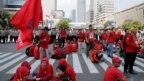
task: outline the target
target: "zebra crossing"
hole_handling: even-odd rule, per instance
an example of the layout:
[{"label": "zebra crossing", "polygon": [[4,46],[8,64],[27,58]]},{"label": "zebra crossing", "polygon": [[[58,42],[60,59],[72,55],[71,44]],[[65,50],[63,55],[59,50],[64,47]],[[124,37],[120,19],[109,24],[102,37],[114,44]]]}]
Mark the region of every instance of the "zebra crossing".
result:
[{"label": "zebra crossing", "polygon": [[[0,52],[0,72],[5,72],[5,74],[11,74],[15,73],[16,69],[20,66],[23,61],[28,61],[31,65],[31,73],[37,71],[35,70],[39,67],[40,61],[41,60],[36,60],[32,57],[27,57],[24,53],[20,53],[8,52],[9,53]],[[80,55],[76,53],[72,53],[74,54],[69,55],[66,59],[68,63],[72,63],[70,65],[72,66],[75,71],[75,72],[80,74],[85,73],[85,69],[83,68],[87,68],[89,72],[89,73],[94,74],[98,74],[102,71],[99,71],[98,67],[101,67],[102,70],[105,71],[107,67],[111,64],[111,58],[107,57],[107,56],[105,53],[103,57],[105,61],[97,64],[93,64],[90,60],[85,54]],[[137,72],[142,73],[144,73],[144,59],[140,58],[137,57],[136,61],[135,62],[136,66],[134,66],[134,70]],[[58,62],[54,59],[49,59],[50,64],[52,64],[55,68],[57,68],[53,65]],[[124,63],[123,57],[122,59],[121,57],[122,63],[119,68],[120,71],[123,71],[123,67]],[[85,63],[81,63],[82,60]],[[118,55],[113,55],[116,56]],[[72,59],[67,59],[70,58]]]}]

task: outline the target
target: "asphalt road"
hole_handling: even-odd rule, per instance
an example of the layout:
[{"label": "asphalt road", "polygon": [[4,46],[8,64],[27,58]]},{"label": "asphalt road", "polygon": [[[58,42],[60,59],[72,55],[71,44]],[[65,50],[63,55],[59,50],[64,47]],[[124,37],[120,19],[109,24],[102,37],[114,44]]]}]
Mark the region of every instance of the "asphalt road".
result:
[{"label": "asphalt road", "polygon": [[[14,43],[8,43],[6,44],[0,44],[0,81],[8,81],[8,80],[12,75],[15,71],[19,64],[25,60],[29,61],[31,65],[32,69],[31,70],[32,73],[38,71],[38,66],[40,62],[39,60],[36,60],[32,57],[29,58],[27,57],[26,56],[24,52],[25,52],[25,48],[21,50],[17,51]],[[73,67],[77,75],[77,81],[103,81],[103,77],[105,70],[107,67],[107,66],[111,64],[111,59],[104,54],[104,59],[105,61],[98,64],[92,64],[89,59],[88,59],[84,53],[81,55],[76,54],[78,53],[73,53],[73,54],[68,56],[67,59],[68,63]],[[138,58],[137,57],[137,61],[136,59],[134,70],[138,72],[138,75],[130,75],[129,81],[144,81],[144,59]],[[52,64],[54,69],[56,69],[57,63],[57,61],[52,59],[49,59],[50,63]],[[123,62],[121,66],[119,69],[122,71],[123,71]]]}]

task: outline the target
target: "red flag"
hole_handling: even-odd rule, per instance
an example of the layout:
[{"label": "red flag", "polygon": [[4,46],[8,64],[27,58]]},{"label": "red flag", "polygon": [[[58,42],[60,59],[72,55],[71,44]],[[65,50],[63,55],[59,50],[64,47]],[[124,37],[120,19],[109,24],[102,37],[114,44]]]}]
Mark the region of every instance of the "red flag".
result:
[{"label": "red flag", "polygon": [[[29,44],[31,44],[32,40],[32,33],[35,27],[36,28],[38,25],[40,20],[42,20],[42,11],[41,0],[27,0],[20,10],[16,13],[14,17],[10,20],[10,23],[18,29],[20,30],[19,39],[18,38],[17,42],[16,46],[17,44],[17,49],[19,49]],[[19,42],[20,41],[22,42]]]}]

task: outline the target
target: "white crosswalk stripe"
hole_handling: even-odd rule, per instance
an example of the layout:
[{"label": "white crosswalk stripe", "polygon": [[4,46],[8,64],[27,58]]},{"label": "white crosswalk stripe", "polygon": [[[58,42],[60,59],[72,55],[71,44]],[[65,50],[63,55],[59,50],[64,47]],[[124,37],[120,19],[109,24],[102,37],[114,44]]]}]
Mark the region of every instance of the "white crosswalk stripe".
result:
[{"label": "white crosswalk stripe", "polygon": [[0,55],[0,59],[7,56],[12,54],[12,51],[11,53],[7,53]]},{"label": "white crosswalk stripe", "polygon": [[0,54],[3,54],[3,52],[0,52]]},{"label": "white crosswalk stripe", "polygon": [[15,53],[17,54],[12,54],[12,55],[1,60],[0,59],[0,64],[7,61],[8,60],[9,60],[15,57],[20,55],[22,53]]},{"label": "white crosswalk stripe", "polygon": [[76,73],[83,73],[82,68],[80,64],[79,57],[78,59],[78,54],[74,53],[72,54],[73,58],[73,68]]},{"label": "white crosswalk stripe", "polygon": [[[15,73],[17,68],[21,65],[22,62],[20,63],[13,68],[6,73],[10,74]],[[24,61],[30,62],[34,59],[31,57],[28,58]]]},{"label": "white crosswalk stripe", "polygon": [[31,66],[31,73],[33,73],[35,69],[39,66],[40,62],[40,60],[36,60]]},{"label": "white crosswalk stripe", "polygon": [[91,62],[89,58],[87,58],[85,54],[82,54],[82,55],[87,66],[91,74],[92,73],[99,73],[99,72],[92,62]]},{"label": "white crosswalk stripe", "polygon": [[21,55],[21,56],[15,59],[14,59],[11,61],[5,64],[0,67],[0,71],[2,71],[9,67],[10,66],[17,62],[27,56],[23,55]]},{"label": "white crosswalk stripe", "polygon": [[[88,69],[89,73],[94,74],[99,74],[100,72],[98,68],[99,65],[104,71],[105,71],[110,64],[112,63],[111,58],[107,57],[106,53],[105,55],[104,53],[103,58],[106,60],[103,62],[101,62],[97,64],[93,64],[90,60],[90,59],[87,58],[85,54],[81,54],[83,55],[81,56],[76,53],[71,54],[73,55],[68,55],[66,59],[68,63],[73,63],[71,64],[73,68],[76,73],[80,73],[81,74],[85,72],[85,69]],[[0,61],[0,72],[5,70],[8,69],[6,72],[6,74],[11,74],[15,73],[15,72],[19,65],[20,66],[23,61],[28,61],[31,65],[31,73],[35,72],[37,68],[38,68],[40,64],[40,60],[34,60],[34,58],[32,57],[26,58],[26,55],[24,54],[19,53],[15,53],[15,54],[11,52],[8,53],[5,53],[0,55],[1,56]],[[134,70],[137,72],[144,72],[144,65],[142,60],[144,60],[144,59],[140,58],[136,58],[138,59],[135,61],[136,66],[134,66]],[[122,58],[122,63],[119,68],[119,70],[123,72],[124,65],[123,67],[124,61],[122,57],[121,60]],[[54,66],[54,65],[57,61],[53,59],[49,59],[49,63]],[[14,67],[10,68],[13,64]],[[82,58],[83,60],[85,62],[82,62]],[[5,62],[5,64],[1,64],[3,63]],[[113,55],[116,56],[118,55]],[[56,68],[55,66],[54,69]]]}]

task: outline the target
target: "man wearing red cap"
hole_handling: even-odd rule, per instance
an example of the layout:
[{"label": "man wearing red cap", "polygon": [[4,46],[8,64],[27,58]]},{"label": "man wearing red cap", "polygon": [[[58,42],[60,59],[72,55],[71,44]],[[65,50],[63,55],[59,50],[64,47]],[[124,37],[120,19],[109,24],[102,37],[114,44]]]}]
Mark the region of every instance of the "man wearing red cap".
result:
[{"label": "man wearing red cap", "polygon": [[33,81],[29,78],[30,70],[31,68],[29,63],[26,61],[25,61],[21,64],[21,66],[17,68],[19,69],[17,69],[15,74],[14,74],[10,80],[11,81]]},{"label": "man wearing red cap", "polygon": [[38,73],[37,74],[35,78],[35,80],[42,81],[46,81],[50,80],[53,76],[53,68],[51,64],[49,63],[47,58],[42,58],[41,62]]},{"label": "man wearing red cap", "polygon": [[120,58],[118,57],[113,57],[112,60],[112,65],[109,66],[106,71],[104,76],[104,80],[102,81],[127,81],[126,77],[121,73],[123,72],[120,72],[117,68],[120,66],[121,62]]},{"label": "man wearing red cap", "polygon": [[58,66],[62,65],[66,66],[66,72],[70,77],[70,81],[76,81],[76,74],[71,66],[67,63],[65,59],[60,59],[58,62]]}]

